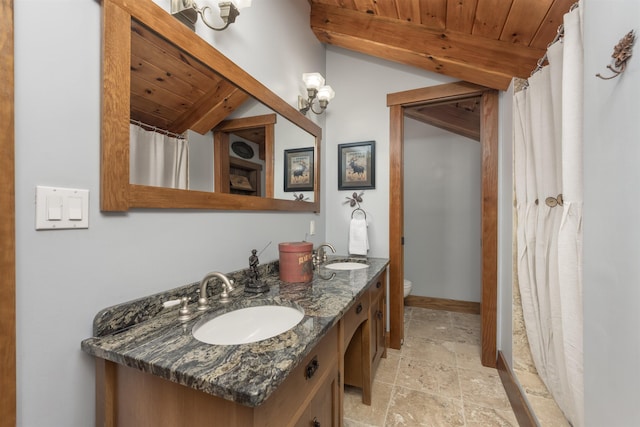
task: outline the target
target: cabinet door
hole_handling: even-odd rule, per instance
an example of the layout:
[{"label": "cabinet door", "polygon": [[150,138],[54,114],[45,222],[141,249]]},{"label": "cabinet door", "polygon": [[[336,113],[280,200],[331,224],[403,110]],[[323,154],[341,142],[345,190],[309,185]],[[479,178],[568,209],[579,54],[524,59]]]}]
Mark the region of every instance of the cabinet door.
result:
[{"label": "cabinet door", "polygon": [[339,401],[339,387],[337,375],[327,377],[324,383],[298,420],[295,425],[297,427],[336,427],[340,425],[338,415]]},{"label": "cabinet door", "polygon": [[385,283],[386,281],[384,276],[381,276],[372,288],[371,301],[371,333],[370,350],[372,366],[372,370],[374,371],[381,357],[386,357],[386,342],[385,338],[386,326],[385,314],[386,308]]}]

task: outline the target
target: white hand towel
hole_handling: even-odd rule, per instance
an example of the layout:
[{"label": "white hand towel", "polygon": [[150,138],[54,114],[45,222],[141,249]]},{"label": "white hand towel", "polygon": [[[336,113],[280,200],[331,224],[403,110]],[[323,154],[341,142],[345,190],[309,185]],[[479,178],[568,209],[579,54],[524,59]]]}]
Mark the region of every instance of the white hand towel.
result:
[{"label": "white hand towel", "polygon": [[350,223],[349,238],[349,255],[362,255],[366,256],[369,248],[367,229],[367,221],[363,218],[352,218]]}]

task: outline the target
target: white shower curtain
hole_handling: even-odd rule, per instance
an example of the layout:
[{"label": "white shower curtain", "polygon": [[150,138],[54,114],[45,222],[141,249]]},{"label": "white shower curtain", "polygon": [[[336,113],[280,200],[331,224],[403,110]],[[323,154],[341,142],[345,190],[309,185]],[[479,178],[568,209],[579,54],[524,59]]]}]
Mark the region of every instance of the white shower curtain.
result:
[{"label": "white shower curtain", "polygon": [[130,126],[130,182],[136,184],[171,188],[188,189],[188,139],[174,137],[159,132],[146,130],[132,122]]},{"label": "white shower curtain", "polygon": [[549,47],[547,53],[549,65],[534,74],[528,81],[528,88],[516,93],[514,101],[514,178],[516,192],[518,277],[522,300],[524,320],[533,359],[540,376],[569,421],[575,426],[584,426],[583,374],[582,251],[582,152],[583,56],[581,7],[564,15],[564,38]]}]

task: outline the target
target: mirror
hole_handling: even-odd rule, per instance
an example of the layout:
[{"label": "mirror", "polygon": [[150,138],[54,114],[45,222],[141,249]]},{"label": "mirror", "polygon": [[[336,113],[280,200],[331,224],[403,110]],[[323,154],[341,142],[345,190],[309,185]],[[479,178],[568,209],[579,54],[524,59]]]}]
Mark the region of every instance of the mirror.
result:
[{"label": "mirror", "polygon": [[[321,129],[157,5],[150,0],[103,0],[103,72],[101,178],[101,210],[106,211],[125,211],[131,208],[177,208],[239,210],[319,211],[320,151]],[[172,133],[189,133],[189,190],[130,183],[130,145],[129,129],[131,120]],[[312,191],[304,192],[304,201],[294,200],[294,191],[284,192],[284,170],[285,150],[309,148],[315,161],[309,166],[308,176],[313,178]]]}]

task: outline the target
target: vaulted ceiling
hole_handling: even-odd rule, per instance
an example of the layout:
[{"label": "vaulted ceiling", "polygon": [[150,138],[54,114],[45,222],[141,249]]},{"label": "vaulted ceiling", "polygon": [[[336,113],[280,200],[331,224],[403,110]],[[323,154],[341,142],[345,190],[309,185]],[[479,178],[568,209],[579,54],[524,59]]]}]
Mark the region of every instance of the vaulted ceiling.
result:
[{"label": "vaulted ceiling", "polygon": [[547,45],[553,40],[564,15],[576,0],[309,0],[311,4],[310,26],[321,42],[439,73],[495,89],[506,90],[513,76],[527,78],[545,53]]}]

